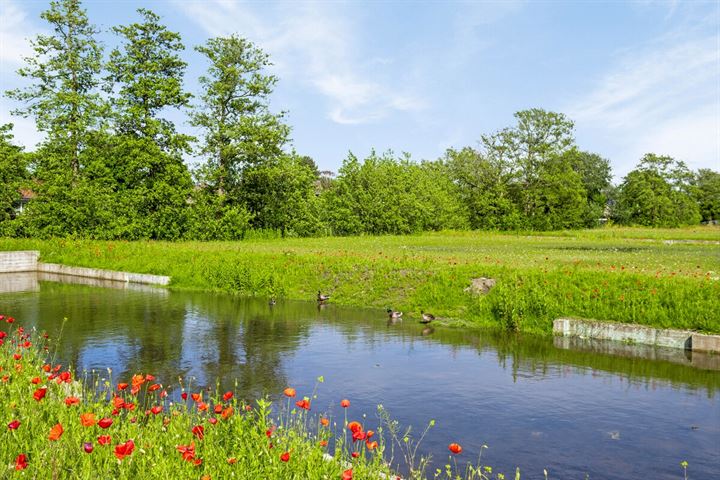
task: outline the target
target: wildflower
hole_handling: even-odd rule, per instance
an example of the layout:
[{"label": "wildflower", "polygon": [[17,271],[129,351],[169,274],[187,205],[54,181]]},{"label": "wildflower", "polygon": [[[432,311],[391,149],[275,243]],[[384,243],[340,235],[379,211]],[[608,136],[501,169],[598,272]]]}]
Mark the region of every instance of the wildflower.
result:
[{"label": "wildflower", "polygon": [[354,432],[358,430],[362,430],[362,426],[359,422],[355,421],[351,421],[353,422],[349,422],[347,426],[348,430]]},{"label": "wildflower", "polygon": [[28,467],[27,457],[25,454],[21,454],[16,457],[15,464],[15,470],[22,470]]},{"label": "wildflower", "polygon": [[354,451],[356,452],[352,452],[351,456],[354,458],[358,458],[360,454],[358,453],[360,452]]},{"label": "wildflower", "polygon": [[117,388],[122,391],[127,389],[128,385],[129,387],[128,383],[118,383]]},{"label": "wildflower", "polygon": [[283,393],[288,397],[291,398],[296,396],[296,391],[295,389],[291,387],[286,387],[288,388],[285,388]]},{"label": "wildflower", "polygon": [[63,426],[59,423],[52,427],[48,436],[49,441],[55,441],[59,440],[62,435],[64,431]]},{"label": "wildflower", "polygon": [[156,415],[162,412],[163,410],[163,406],[155,405],[157,406],[153,406],[150,410],[152,413],[152,414]]},{"label": "wildflower", "polygon": [[347,408],[350,406],[350,402],[348,399],[345,399],[341,400],[340,404],[342,408]]},{"label": "wildflower", "polygon": [[31,384],[32,383],[36,385],[40,383],[41,383],[41,381],[40,377],[35,377],[31,380]]},{"label": "wildflower", "polygon": [[329,424],[329,420],[327,418],[323,417],[320,420],[320,424],[325,427],[327,427]]},{"label": "wildflower", "polygon": [[190,462],[194,461],[195,457],[195,446],[194,442],[191,442],[190,445],[180,445],[175,448],[181,453],[183,460],[190,461]]},{"label": "wildflower", "polygon": [[113,421],[111,418],[103,418],[98,421],[98,426],[104,429],[108,428],[112,425]]},{"label": "wildflower", "polygon": [[47,392],[47,388],[43,386],[43,388],[38,389],[33,393],[33,397],[36,401],[40,401],[45,397]]},{"label": "wildflower", "polygon": [[9,423],[8,424],[8,429],[12,430],[16,430],[20,425],[20,421],[16,420],[14,420]]},{"label": "wildflower", "polygon": [[353,430],[352,435],[353,441],[355,441],[364,440],[366,437],[366,433],[360,429],[358,429],[354,431]]},{"label": "wildflower", "polygon": [[153,392],[158,390],[162,388],[162,385],[160,384],[154,383],[156,384],[153,384],[148,387],[148,391]]},{"label": "wildflower", "polygon": [[137,374],[133,375],[133,376],[131,380],[133,387],[138,387],[142,385],[146,380],[142,375]]},{"label": "wildflower", "polygon": [[215,404],[215,405],[213,409],[214,413],[219,414],[221,413],[223,409],[223,405],[221,404]]},{"label": "wildflower", "polygon": [[280,455],[280,460],[284,462],[288,462],[290,459],[290,453],[286,451]]},{"label": "wildflower", "polygon": [[92,443],[90,442],[86,442],[83,444],[83,448],[86,453],[92,453],[93,449],[94,448]]},{"label": "wildflower", "polygon": [[221,415],[224,420],[226,420],[233,415],[233,408],[234,407],[230,406],[228,407],[222,411]]},{"label": "wildflower", "polygon": [[348,469],[344,471],[343,470],[341,480],[352,480],[353,478],[353,473],[352,469]]},{"label": "wildflower", "polygon": [[233,465],[231,464],[235,464],[237,461],[238,460],[234,457],[232,457],[227,459],[227,463]]},{"label": "wildflower", "polygon": [[99,437],[98,435],[97,441],[99,445],[107,445],[111,443],[111,436],[109,435],[100,435]]},{"label": "wildflower", "polygon": [[451,443],[448,448],[449,448],[450,452],[454,454],[458,454],[462,453],[462,448],[459,444],[455,443]]},{"label": "wildflower", "polygon": [[225,402],[229,401],[234,395],[232,391],[228,391],[222,397]]},{"label": "wildflower", "polygon": [[70,396],[66,398],[65,401],[66,406],[78,405],[80,403],[80,399],[79,398],[72,396]]},{"label": "wildflower", "polygon": [[204,402],[201,401],[197,403],[198,411],[207,411],[208,408],[208,404]]},{"label": "wildflower", "polygon": [[114,397],[113,400],[113,404],[116,410],[124,407],[125,403],[125,401],[120,397]]},{"label": "wildflower", "polygon": [[373,450],[378,447],[378,442],[376,441],[371,441],[373,442],[366,441],[366,446],[368,450]]},{"label": "wildflower", "polygon": [[326,440],[322,440],[318,442],[321,447],[323,447],[327,446],[328,442]]},{"label": "wildflower", "polygon": [[191,396],[192,400],[196,402],[200,402],[202,397],[202,394],[200,393],[192,393]]},{"label": "wildflower", "polygon": [[96,424],[95,414],[94,413],[84,413],[80,415],[81,423],[84,427],[90,427]]},{"label": "wildflower", "polygon": [[22,357],[22,355],[18,353],[14,354],[13,355],[14,360],[19,361]]},{"label": "wildflower", "polygon": [[181,395],[181,397],[183,400],[187,400],[188,394],[186,392],[182,392]]},{"label": "wildflower", "polygon": [[192,432],[195,436],[201,440],[204,438],[204,427],[201,425],[197,425],[192,428]]},{"label": "wildflower", "polygon": [[209,417],[211,418],[208,418],[208,422],[214,425],[218,422],[217,418],[213,417]]},{"label": "wildflower", "polygon": [[59,384],[64,382],[65,383],[71,383],[72,379],[70,372],[66,371],[59,374],[57,382]]},{"label": "wildflower", "polygon": [[296,404],[298,407],[309,411],[310,409],[310,403],[308,399],[306,398],[302,400],[296,402]]},{"label": "wildflower", "polygon": [[127,456],[131,455],[135,447],[134,440],[128,440],[124,443],[120,444],[115,447],[114,455],[119,459],[117,460],[121,460]]}]

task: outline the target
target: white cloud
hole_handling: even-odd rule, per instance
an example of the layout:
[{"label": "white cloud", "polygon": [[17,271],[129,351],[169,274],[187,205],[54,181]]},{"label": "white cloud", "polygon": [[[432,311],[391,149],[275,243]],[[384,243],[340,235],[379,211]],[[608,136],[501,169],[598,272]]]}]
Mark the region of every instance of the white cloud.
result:
[{"label": "white cloud", "polygon": [[[592,136],[598,143],[593,149],[609,156],[615,165],[616,175],[621,176],[630,171],[644,153],[669,154],[695,168],[720,168],[720,148],[717,141],[720,136],[720,46],[717,31],[700,28],[672,32],[649,44],[622,52],[613,68],[600,77],[593,90],[576,98],[564,109],[577,124],[579,136]],[[602,151],[612,142],[614,152]],[[699,20],[698,25],[707,25],[707,16]]]},{"label": "white cloud", "polygon": [[261,45],[270,55],[282,77],[295,78],[326,98],[328,115],[332,121],[342,124],[355,124],[373,122],[394,113],[419,110],[425,107],[424,103],[402,79],[389,79],[384,77],[382,66],[394,62],[391,58],[361,58],[360,35],[346,11],[336,4],[281,4],[261,18],[246,4],[224,0],[212,0],[201,3],[180,1],[174,3],[210,35],[224,35],[239,32]]}]

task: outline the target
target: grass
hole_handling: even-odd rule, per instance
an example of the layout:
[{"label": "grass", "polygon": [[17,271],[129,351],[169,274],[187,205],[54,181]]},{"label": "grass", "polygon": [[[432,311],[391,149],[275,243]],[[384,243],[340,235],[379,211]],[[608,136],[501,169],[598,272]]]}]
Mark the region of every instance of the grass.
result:
[{"label": "grass", "polygon": [[[720,333],[720,244],[720,226],[675,229],[608,228],[565,232],[533,233],[446,232],[409,236],[284,239],[258,239],[241,242],[118,242],[75,240],[0,239],[0,250],[39,249],[42,261],[72,265],[172,276],[171,288],[222,291],[245,295],[313,301],[318,290],[331,294],[331,301],[338,304],[404,310],[406,318],[418,318],[421,310],[430,311],[447,323],[550,334],[554,318],[566,316]],[[488,295],[474,296],[464,291],[474,277],[496,278],[498,284]]]},{"label": "grass", "polygon": [[[126,479],[146,478],[185,479],[360,479],[397,478],[390,468],[396,458],[405,465],[411,479],[424,479],[429,459],[417,457],[417,445],[433,426],[432,421],[416,442],[379,408],[378,423],[373,432],[370,419],[354,418],[350,401],[337,399],[342,407],[342,418],[332,419],[311,411],[317,388],[324,381],[320,377],[314,391],[304,397],[289,386],[285,391],[286,401],[274,406],[266,398],[250,402],[238,398],[235,391],[209,393],[195,390],[181,379],[174,384],[146,373],[139,373],[128,379],[114,380],[111,369],[103,379],[95,374],[78,377],[73,368],[54,364],[47,336],[25,331],[10,318],[0,315],[0,416],[2,420],[0,448],[0,478],[101,478]],[[489,467],[462,463],[470,451],[460,455],[461,447],[451,442],[448,448],[455,451],[444,468],[435,472],[434,478],[485,480],[506,478]],[[521,478],[518,470],[513,478]]]}]

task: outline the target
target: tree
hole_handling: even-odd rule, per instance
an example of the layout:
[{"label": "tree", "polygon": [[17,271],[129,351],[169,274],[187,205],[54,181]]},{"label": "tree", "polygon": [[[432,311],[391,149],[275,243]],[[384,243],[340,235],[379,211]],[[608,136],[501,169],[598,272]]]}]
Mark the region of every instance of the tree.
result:
[{"label": "tree", "polygon": [[702,220],[707,222],[720,220],[720,173],[709,169],[700,169],[697,173],[694,180],[695,190],[695,198],[698,203]]},{"label": "tree", "polygon": [[[28,177],[26,157],[21,147],[17,146],[12,143],[13,136],[11,132],[13,127],[12,124],[0,125],[0,183],[3,187],[0,190],[0,225],[15,218],[16,214],[16,208],[22,197],[20,190],[24,182]],[[9,233],[4,228],[0,227],[0,236],[4,233]]]},{"label": "tree", "polygon": [[239,189],[244,170],[277,158],[283,154],[283,147],[288,141],[289,127],[282,122],[283,114],[275,114],[269,111],[269,98],[277,81],[277,77],[265,73],[266,69],[272,65],[267,54],[248,41],[233,35],[229,37],[219,37],[208,40],[205,45],[195,48],[211,62],[207,74],[200,78],[201,90],[201,103],[191,115],[191,123],[203,131],[203,139],[200,151],[208,160],[198,173],[205,185],[215,191],[219,196],[232,199],[239,197]]},{"label": "tree", "polygon": [[[54,175],[76,181],[82,172],[81,156],[101,118],[103,103],[97,90],[101,65],[102,49],[94,37],[99,32],[89,22],[80,0],[60,0],[50,2],[50,8],[42,13],[41,17],[49,23],[54,33],[50,35],[39,35],[31,42],[36,56],[25,58],[26,66],[19,69],[17,74],[34,82],[26,89],[18,89],[7,92],[7,96],[26,105],[18,109],[12,113],[35,118],[37,128],[47,134],[45,141],[53,155],[39,157],[39,161]],[[42,178],[45,182],[51,178]]]},{"label": "tree", "polygon": [[637,167],[626,176],[618,189],[614,217],[620,223],[634,225],[675,227],[685,224],[696,224],[701,220],[698,206],[693,197],[692,175],[683,162],[679,162],[668,156],[660,156],[650,153],[643,157]]},{"label": "tree", "polygon": [[120,203],[136,216],[129,218],[123,228],[123,236],[130,238],[152,238],[177,239],[183,234],[186,209],[192,186],[190,174],[183,162],[183,154],[190,152],[190,137],[177,132],[173,122],[161,116],[167,108],[181,108],[188,105],[191,95],[183,90],[183,76],[187,64],[178,55],[184,48],[179,34],[168,30],[160,21],[160,17],[148,9],[137,9],[144,22],[112,28],[122,39],[122,45],[112,51],[107,69],[110,73],[111,90],[116,92],[113,99],[116,135],[108,140],[107,161],[115,180]]},{"label": "tree", "polygon": [[572,168],[579,176],[586,193],[586,210],[583,216],[585,227],[593,227],[598,225],[600,218],[605,216],[605,212],[608,202],[612,176],[609,161],[597,154],[583,151],[573,147],[564,154]]}]

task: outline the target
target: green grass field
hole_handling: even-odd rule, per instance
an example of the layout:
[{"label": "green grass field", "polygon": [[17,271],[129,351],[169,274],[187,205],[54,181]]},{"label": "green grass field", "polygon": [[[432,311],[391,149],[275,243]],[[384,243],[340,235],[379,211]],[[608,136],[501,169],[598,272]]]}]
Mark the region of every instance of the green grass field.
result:
[{"label": "green grass field", "polygon": [[[539,233],[444,232],[410,236],[250,240],[242,242],[117,242],[77,240],[0,240],[0,250],[39,249],[41,261],[172,276],[172,288],[223,291],[239,294],[313,301],[318,290],[331,294],[334,304],[404,310],[406,319],[418,318],[421,310],[429,311],[449,323],[543,333],[551,332],[553,318],[571,316],[720,333],[720,226],[677,229],[606,228],[593,230]],[[497,286],[487,295],[475,297],[464,292],[472,278],[483,277],[496,278]]]}]

